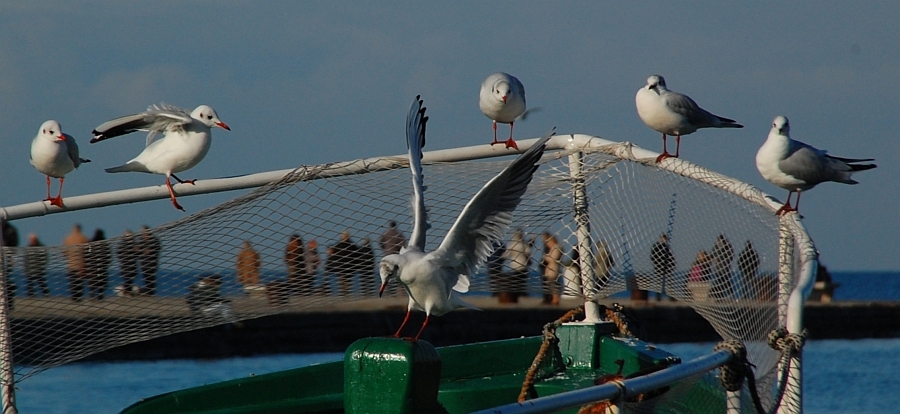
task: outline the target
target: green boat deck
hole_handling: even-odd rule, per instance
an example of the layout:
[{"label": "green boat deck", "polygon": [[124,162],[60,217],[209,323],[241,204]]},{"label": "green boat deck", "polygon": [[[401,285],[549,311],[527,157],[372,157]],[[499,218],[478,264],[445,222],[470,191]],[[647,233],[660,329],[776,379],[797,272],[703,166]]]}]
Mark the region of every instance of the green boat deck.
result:
[{"label": "green boat deck", "polygon": [[[429,394],[428,390],[413,391],[410,387],[428,387],[431,381],[437,389],[437,403],[448,413],[464,413],[516,402],[527,372],[541,347],[543,337],[526,338],[444,347],[436,350],[422,340],[418,344],[395,338],[369,338],[358,341],[348,349],[344,360],[226,381],[172,392],[144,399],[123,410],[123,414],[169,413],[174,414],[235,414],[401,412],[417,412],[409,406],[412,396],[396,393]],[[620,372],[623,376],[680,363],[680,358],[634,338],[617,338],[615,325],[608,323],[593,324],[573,323],[561,326],[557,331],[558,345],[549,349],[537,372],[531,396],[544,396],[592,386],[599,377]],[[705,397],[722,398],[713,387],[704,387],[702,381],[691,393],[702,393]],[[352,387],[350,393],[345,394],[344,387]]]}]

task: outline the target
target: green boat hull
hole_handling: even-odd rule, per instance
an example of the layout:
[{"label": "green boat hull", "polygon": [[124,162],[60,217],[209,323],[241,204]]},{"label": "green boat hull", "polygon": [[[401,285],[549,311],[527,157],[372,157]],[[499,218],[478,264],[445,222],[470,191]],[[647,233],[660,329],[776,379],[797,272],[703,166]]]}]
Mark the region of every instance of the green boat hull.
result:
[{"label": "green boat hull", "polygon": [[[344,360],[243,378],[176,391],[144,399],[124,409],[122,414],[243,414],[320,413],[369,412],[371,407],[391,404],[384,387],[392,386],[384,380],[366,387],[365,378],[345,378],[348,372],[357,372],[357,366],[345,367]],[[413,368],[405,372],[391,372],[396,363],[386,364],[380,378],[404,378],[411,375],[434,375],[438,402],[448,414],[466,413],[511,403],[517,400],[527,373],[542,345],[542,336],[439,348],[425,368]],[[614,324],[566,324],[557,331],[559,345],[550,347],[537,371],[530,397],[544,396],[593,386],[599,377],[620,373],[625,376],[680,363],[680,358],[634,338],[617,338]],[[384,338],[363,339],[349,348],[345,360],[355,364],[375,364],[403,359],[403,351],[411,346],[406,341]],[[704,381],[691,383],[687,395],[716,403],[708,406],[711,412],[723,412],[725,406],[722,392]],[[390,408],[384,412],[415,412],[399,408]],[[345,395],[344,387],[351,387],[352,392]],[[422,383],[422,379],[416,379],[413,385]],[[437,370],[431,367],[437,359]]]}]

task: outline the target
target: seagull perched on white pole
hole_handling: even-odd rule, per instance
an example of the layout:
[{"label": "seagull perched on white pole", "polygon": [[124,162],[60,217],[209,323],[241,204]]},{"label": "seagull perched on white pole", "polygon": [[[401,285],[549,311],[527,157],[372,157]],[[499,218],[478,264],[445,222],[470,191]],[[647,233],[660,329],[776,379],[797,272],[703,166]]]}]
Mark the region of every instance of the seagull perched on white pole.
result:
[{"label": "seagull perched on white pole", "polygon": [[[32,142],[30,156],[30,163],[40,172],[46,175],[47,191],[47,198],[43,201],[49,201],[51,205],[63,207],[61,194],[65,175],[80,166],[81,163],[86,163],[91,161],[79,157],[79,149],[73,137],[62,132],[60,124],[54,120],[48,120],[42,124],[38,133]],[[52,198],[50,194],[51,184],[51,177],[59,178],[59,191],[57,197]]]},{"label": "seagull perched on white pole", "polygon": [[515,77],[503,72],[498,72],[488,76],[481,85],[479,105],[482,113],[493,121],[494,140],[491,145],[504,143],[497,140],[497,122],[510,124],[510,138],[505,142],[506,148],[513,148],[518,149],[517,145],[513,138],[513,129],[514,123],[520,116],[524,116],[526,109],[525,93],[523,84]]},{"label": "seagull perched on white pole", "polygon": [[[200,105],[191,112],[166,104],[150,105],[147,111],[114,119],[99,126],[93,131],[94,138],[89,143],[93,143],[137,131],[147,131],[146,148],[138,156],[121,166],[105,169],[107,173],[126,172],[142,172],[166,175],[166,184],[174,208],[185,211],[178,203],[169,178],[174,178],[180,183],[194,184],[195,180],[182,180],[174,174],[190,169],[195,166],[205,157],[211,146],[211,128],[219,127],[230,131],[230,127],[221,121],[213,108],[206,105]],[[161,133],[165,134],[162,138],[154,139]]]},{"label": "seagull perched on white pole", "polygon": [[647,80],[647,84],[638,91],[635,98],[636,107],[640,118],[646,125],[662,134],[664,149],[663,153],[657,158],[657,162],[672,156],[667,151],[666,139],[668,134],[676,136],[676,151],[674,157],[678,158],[680,147],[680,138],[702,128],[743,128],[743,126],[730,119],[715,115],[701,108],[689,97],[683,94],[668,90],[664,78],[658,75],[652,75]]},{"label": "seagull perched on white pole", "polygon": [[[760,148],[756,156],[757,169],[766,180],[775,185],[789,191],[786,203],[775,212],[779,215],[793,211],[797,211],[801,192],[811,189],[821,182],[831,181],[848,184],[858,184],[850,176],[855,172],[876,168],[876,164],[855,164],[861,162],[873,161],[875,159],[856,159],[842,158],[828,155],[826,151],[818,149],[807,144],[790,138],[790,127],[788,119],[783,116],[777,116],[774,120],[766,141]],[[797,193],[795,206],[790,205],[791,195]]]},{"label": "seagull perched on white pole", "polygon": [[491,180],[468,202],[437,250],[425,253],[425,232],[429,228],[424,200],[424,184],[421,160],[425,137],[425,128],[427,120],[422,102],[417,96],[411,108],[407,122],[407,135],[410,168],[412,173],[413,190],[412,209],[414,225],[408,245],[398,254],[389,255],[382,259],[379,269],[382,282],[379,297],[390,280],[397,280],[403,285],[409,296],[408,312],[395,336],[399,336],[413,309],[422,310],[427,314],[425,320],[414,340],[418,340],[432,314],[439,316],[460,307],[475,308],[461,299],[457,294],[468,292],[469,278],[485,261],[492,251],[495,243],[501,239],[512,220],[512,213],[519,203],[538,167],[537,163],[554,131],[550,131]]}]

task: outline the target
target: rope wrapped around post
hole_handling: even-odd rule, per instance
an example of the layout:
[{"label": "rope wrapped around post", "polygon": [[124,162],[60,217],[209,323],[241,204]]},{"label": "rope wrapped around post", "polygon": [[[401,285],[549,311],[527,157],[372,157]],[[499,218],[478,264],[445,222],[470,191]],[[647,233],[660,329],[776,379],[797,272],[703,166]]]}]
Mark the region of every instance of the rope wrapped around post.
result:
[{"label": "rope wrapped around post", "polygon": [[543,327],[543,342],[525,377],[518,399],[519,403],[523,402],[528,399],[528,394],[532,389],[537,371],[551,346],[560,342],[555,333],[557,328],[564,323],[568,322],[584,312],[583,305],[571,310],[555,321],[547,324]]}]

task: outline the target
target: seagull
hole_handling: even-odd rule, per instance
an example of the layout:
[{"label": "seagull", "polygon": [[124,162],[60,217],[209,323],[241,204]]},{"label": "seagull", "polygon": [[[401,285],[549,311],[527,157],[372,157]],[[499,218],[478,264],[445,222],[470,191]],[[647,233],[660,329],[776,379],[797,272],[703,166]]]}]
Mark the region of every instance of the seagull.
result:
[{"label": "seagull", "polygon": [[[30,162],[36,170],[46,175],[47,191],[47,198],[43,201],[50,201],[51,205],[63,207],[61,194],[65,175],[84,163],[91,161],[79,157],[79,149],[73,137],[62,132],[60,124],[54,120],[48,120],[43,123],[31,144]],[[57,197],[50,197],[51,177],[59,178],[59,191]]]},{"label": "seagull", "polygon": [[510,138],[505,142],[506,148],[518,149],[517,145],[513,138],[513,130],[514,122],[521,116],[525,116],[526,104],[524,86],[516,77],[502,72],[497,72],[487,77],[481,85],[479,106],[483,114],[493,121],[494,139],[491,145],[503,143],[497,140],[497,122],[510,124]]},{"label": "seagull", "polygon": [[680,141],[681,136],[690,134],[701,128],[744,128],[733,120],[715,115],[701,108],[689,97],[683,94],[667,90],[664,77],[657,75],[652,75],[647,80],[647,85],[638,90],[635,99],[638,115],[646,125],[662,134],[664,146],[664,152],[656,159],[657,163],[671,156],[667,151],[666,141],[667,135],[676,135],[676,151],[674,157],[679,157]]},{"label": "seagull", "polygon": [[[876,168],[876,164],[856,164],[861,162],[874,161],[874,159],[856,159],[842,158],[829,155],[824,150],[820,150],[805,143],[791,139],[789,135],[790,128],[788,118],[778,115],[774,120],[766,141],[757,152],[756,161],[757,169],[766,180],[775,185],[789,191],[787,202],[775,212],[779,215],[798,210],[799,206],[800,192],[808,190],[823,182],[831,181],[849,184],[858,184],[850,176],[855,172]],[[796,203],[792,208],[790,204],[791,194],[797,192]]]},{"label": "seagull", "polygon": [[408,311],[400,327],[393,336],[398,338],[413,309],[424,311],[426,315],[425,321],[413,340],[417,341],[427,325],[431,314],[439,316],[461,307],[478,309],[459,298],[459,293],[468,292],[469,278],[485,261],[490,254],[495,243],[500,241],[512,220],[512,213],[519,203],[538,167],[537,163],[554,130],[546,134],[490,181],[468,202],[436,251],[425,252],[425,233],[429,227],[424,199],[425,190],[421,160],[425,137],[425,129],[428,118],[418,95],[410,110],[407,121],[407,137],[413,186],[412,211],[414,222],[413,230],[407,246],[398,254],[388,255],[381,260],[379,270],[382,282],[379,297],[390,280],[398,280],[409,294]]},{"label": "seagull", "polygon": [[[206,105],[200,105],[191,112],[168,104],[153,105],[149,106],[147,111],[114,119],[98,126],[93,132],[94,137],[90,144],[137,131],[147,131],[146,148],[136,157],[123,165],[105,169],[107,173],[128,172],[140,172],[166,175],[166,185],[174,208],[185,211],[178,203],[169,178],[173,178],[180,183],[194,184],[196,180],[182,180],[174,174],[190,169],[195,166],[205,157],[211,146],[211,128],[218,127],[231,131],[229,126],[221,121],[213,108]],[[156,139],[160,133],[164,134],[163,138]]]}]

